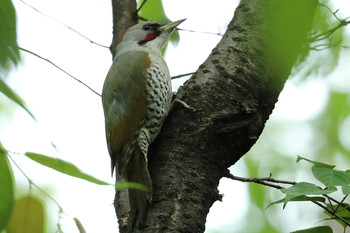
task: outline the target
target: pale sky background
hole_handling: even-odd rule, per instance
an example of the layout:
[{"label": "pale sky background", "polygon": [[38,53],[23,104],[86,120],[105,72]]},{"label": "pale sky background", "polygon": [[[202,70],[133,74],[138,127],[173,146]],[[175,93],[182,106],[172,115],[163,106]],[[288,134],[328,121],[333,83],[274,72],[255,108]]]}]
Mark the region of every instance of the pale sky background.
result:
[{"label": "pale sky background", "polygon": [[[107,182],[113,183],[114,179],[110,177],[110,161],[105,141],[103,112],[100,98],[89,90],[49,64],[29,54],[21,53],[23,62],[10,74],[9,84],[24,99],[38,121],[36,122],[25,112],[7,100],[8,107],[13,108],[13,113],[6,116],[0,114],[0,140],[7,150],[23,153],[29,151],[40,153],[63,159],[78,165],[81,170]],[[97,46],[82,38],[73,32],[42,15],[17,0],[13,0],[17,12],[18,24],[18,45],[32,51],[48,59],[101,93],[104,78],[111,64],[111,55],[108,49]],[[113,206],[114,188],[100,186],[64,175],[35,163],[21,155],[11,155],[31,179],[56,199],[61,205],[66,213],[61,222],[63,231],[71,233],[78,232],[71,217],[77,217],[82,223],[88,233],[98,232],[111,233],[117,232],[117,223]],[[109,46],[111,41],[112,18],[110,0],[25,0],[29,4],[83,34],[93,41]],[[271,118],[292,119],[298,121],[311,118],[323,109],[330,84],[337,87],[337,80],[347,78],[350,73],[349,60],[341,59],[340,65],[329,80],[314,79],[303,85],[294,85],[292,81],[287,83]],[[234,0],[181,0],[175,1],[167,0],[163,1],[166,14],[171,20],[187,18],[180,28],[193,30],[224,33],[226,26],[230,21],[238,2]],[[180,31],[180,43],[175,47],[170,45],[165,55],[171,74],[176,75],[195,71],[221,38],[215,35]],[[207,231],[216,229],[220,232],[241,232],[232,230],[232,226],[241,222],[248,205],[246,185],[238,182],[223,180],[220,185],[220,191],[225,194],[224,202],[214,204],[208,216]],[[340,8],[339,16],[350,16],[349,4],[344,0],[336,0],[333,9]],[[244,176],[246,172],[244,162],[239,162],[232,169],[236,175]],[[27,182],[17,169],[13,167],[17,185],[28,186]],[[286,225],[287,230],[297,230],[292,227],[299,218],[290,213],[290,219]],[[56,219],[57,208],[53,202],[48,201],[50,209],[48,217]],[[176,89],[186,78],[173,82]],[[350,90],[350,81],[347,86],[338,86],[346,90]],[[51,146],[50,140],[57,146],[57,151]]]}]

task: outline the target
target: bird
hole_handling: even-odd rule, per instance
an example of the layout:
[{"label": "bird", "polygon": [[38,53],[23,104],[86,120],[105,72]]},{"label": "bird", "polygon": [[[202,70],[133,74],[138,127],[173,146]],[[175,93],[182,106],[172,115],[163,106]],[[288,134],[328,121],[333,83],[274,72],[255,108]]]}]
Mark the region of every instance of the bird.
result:
[{"label": "bird", "polygon": [[145,226],[147,203],[152,201],[152,183],[148,168],[148,148],[159,133],[171,106],[172,93],[171,80],[168,67],[162,55],[162,49],[176,27],[186,19],[183,19],[165,24],[161,24],[150,20],[142,22],[130,27],[124,34],[116,47],[116,53],[103,85],[102,96],[102,102],[105,119],[105,128],[108,151],[111,159],[112,176],[114,170],[128,182],[141,183],[146,190],[134,189],[128,189],[130,210],[128,221],[128,228],[130,233],[137,221],[140,227]]}]

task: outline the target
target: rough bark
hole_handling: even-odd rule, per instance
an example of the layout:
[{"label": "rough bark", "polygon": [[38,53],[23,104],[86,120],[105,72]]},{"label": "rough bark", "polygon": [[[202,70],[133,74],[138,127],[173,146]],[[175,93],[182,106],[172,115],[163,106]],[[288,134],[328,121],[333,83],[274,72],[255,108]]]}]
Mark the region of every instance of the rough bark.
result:
[{"label": "rough bark", "polygon": [[305,40],[318,0],[241,0],[227,31],[220,42],[206,60],[178,92],[177,97],[196,110],[186,109],[180,104],[176,104],[168,116],[160,134],[150,149],[149,167],[153,184],[153,201],[149,208],[146,229],[135,229],[135,232],[204,232],[206,217],[212,204],[220,198],[217,188],[220,179],[225,175],[228,167],[232,165],[248,151],[259,137],[297,58],[299,52]]}]

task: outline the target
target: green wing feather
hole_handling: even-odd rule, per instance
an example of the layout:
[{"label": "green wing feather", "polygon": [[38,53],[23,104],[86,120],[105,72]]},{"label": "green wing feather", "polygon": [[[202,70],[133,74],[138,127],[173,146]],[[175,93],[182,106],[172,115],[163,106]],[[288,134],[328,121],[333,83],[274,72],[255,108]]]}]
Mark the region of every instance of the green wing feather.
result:
[{"label": "green wing feather", "polygon": [[130,155],[123,154],[123,148],[135,138],[135,134],[139,129],[141,123],[145,118],[147,109],[146,92],[146,81],[147,83],[145,72],[150,66],[150,60],[147,53],[140,51],[131,51],[123,54],[115,59],[108,73],[103,87],[102,98],[105,117],[106,135],[108,147],[112,162],[112,173],[116,162],[118,166],[117,165],[118,174],[123,175],[127,164],[130,159]]}]

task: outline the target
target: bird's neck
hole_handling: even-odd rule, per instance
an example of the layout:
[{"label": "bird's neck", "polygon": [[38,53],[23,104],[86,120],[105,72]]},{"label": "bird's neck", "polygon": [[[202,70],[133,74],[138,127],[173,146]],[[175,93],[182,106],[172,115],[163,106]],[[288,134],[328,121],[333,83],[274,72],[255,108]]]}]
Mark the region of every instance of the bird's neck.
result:
[{"label": "bird's neck", "polygon": [[115,58],[119,57],[122,54],[126,52],[133,51],[142,51],[146,52],[150,54],[159,55],[161,55],[161,48],[160,50],[157,46],[153,46],[152,44],[139,45],[136,41],[131,41],[127,42],[123,42],[117,45]]}]

